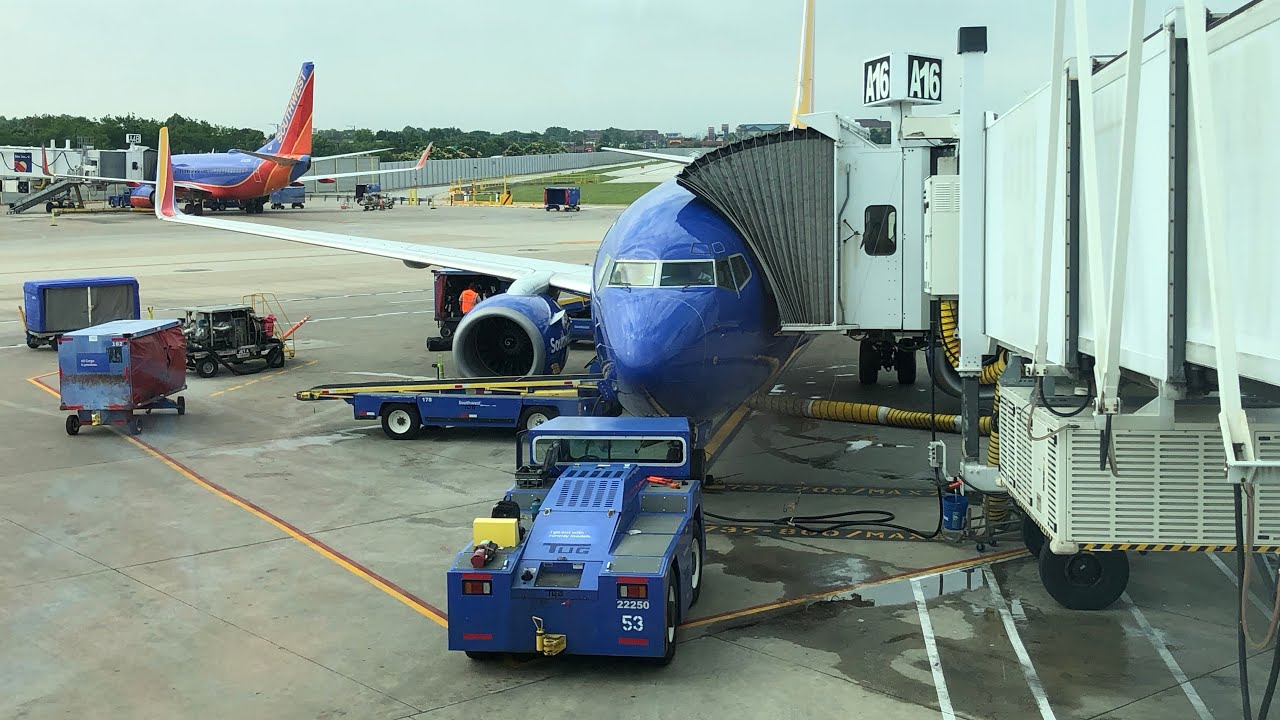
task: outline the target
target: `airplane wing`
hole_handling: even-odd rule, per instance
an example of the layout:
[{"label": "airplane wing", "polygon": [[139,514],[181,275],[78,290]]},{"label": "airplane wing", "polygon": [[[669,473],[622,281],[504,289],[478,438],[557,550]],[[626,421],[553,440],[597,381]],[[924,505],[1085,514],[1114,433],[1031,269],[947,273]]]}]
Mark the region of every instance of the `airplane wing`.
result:
[{"label": "airplane wing", "polygon": [[379,149],[360,151],[324,156],[312,156],[312,162],[350,157],[362,156],[391,150],[393,148],[382,148]]},{"label": "airplane wing", "polygon": [[411,267],[425,268],[430,266],[445,267],[488,274],[517,281],[525,279],[534,287],[543,283],[551,287],[589,296],[592,289],[592,266],[526,258],[317,231],[293,229],[249,222],[183,214],[177,210],[167,129],[163,126],[160,131],[156,202],[155,213],[161,220],[199,226],[384,257],[399,260]]},{"label": "airplane wing", "polygon": [[[319,175],[303,175],[297,179],[298,182],[315,181],[325,181],[348,177],[367,177],[396,172],[405,172],[406,168],[395,168],[397,169],[376,170],[372,170],[360,172],[355,172]],[[433,143],[429,143],[413,170],[422,170],[425,166],[433,146]]]},{"label": "airplane wing", "polygon": [[600,151],[609,151],[666,161],[687,165],[692,163],[696,158],[688,156],[682,156],[636,150],[602,147]]}]

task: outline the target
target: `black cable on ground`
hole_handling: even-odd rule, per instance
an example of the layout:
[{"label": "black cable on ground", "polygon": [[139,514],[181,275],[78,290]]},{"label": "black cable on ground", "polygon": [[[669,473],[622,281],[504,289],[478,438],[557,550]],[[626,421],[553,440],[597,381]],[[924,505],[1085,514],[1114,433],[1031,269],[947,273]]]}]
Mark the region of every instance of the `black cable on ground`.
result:
[{"label": "black cable on ground", "polygon": [[1242,486],[1236,483],[1233,488],[1233,495],[1235,514],[1235,526],[1238,582],[1237,587],[1237,648],[1239,671],[1239,679],[1242,701],[1243,720],[1251,720],[1252,714],[1248,675],[1246,644],[1243,615],[1246,566],[1242,503]]},{"label": "black cable on ground", "polygon": [[[881,510],[858,510],[808,516],[794,516],[775,518],[740,518],[703,511],[706,516],[721,521],[744,525],[766,525],[786,527],[793,527],[818,534],[856,527],[886,528],[927,539],[936,538],[942,531],[942,490],[940,486],[937,493],[938,503],[938,523],[936,528],[928,534],[893,522],[897,517],[892,512]],[[876,519],[845,519],[871,515]]]}]

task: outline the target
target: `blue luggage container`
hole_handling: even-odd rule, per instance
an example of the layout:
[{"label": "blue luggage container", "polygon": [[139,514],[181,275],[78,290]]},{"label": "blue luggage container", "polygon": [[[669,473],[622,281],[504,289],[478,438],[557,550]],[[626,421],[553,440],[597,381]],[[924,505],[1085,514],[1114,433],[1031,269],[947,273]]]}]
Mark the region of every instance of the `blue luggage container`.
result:
[{"label": "blue luggage container", "polygon": [[134,277],[105,277],[73,278],[28,281],[23,284],[24,306],[22,317],[28,346],[34,349],[46,344],[54,347],[59,336],[68,332],[115,320],[140,318],[139,283]]}]

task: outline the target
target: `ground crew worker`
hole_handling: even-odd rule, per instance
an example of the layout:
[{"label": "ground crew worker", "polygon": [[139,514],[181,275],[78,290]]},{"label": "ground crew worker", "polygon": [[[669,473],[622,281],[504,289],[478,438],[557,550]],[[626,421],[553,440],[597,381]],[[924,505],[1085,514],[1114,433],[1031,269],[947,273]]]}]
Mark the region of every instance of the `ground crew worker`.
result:
[{"label": "ground crew worker", "polygon": [[480,299],[479,288],[477,284],[473,283],[465,290],[460,295],[460,302],[462,314],[467,314],[476,304]]}]

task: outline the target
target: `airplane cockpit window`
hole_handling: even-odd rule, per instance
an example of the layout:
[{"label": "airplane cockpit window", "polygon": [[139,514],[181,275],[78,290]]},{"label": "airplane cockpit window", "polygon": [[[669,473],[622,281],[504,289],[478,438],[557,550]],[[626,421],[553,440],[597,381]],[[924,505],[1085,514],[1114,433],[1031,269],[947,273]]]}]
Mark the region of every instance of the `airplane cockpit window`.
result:
[{"label": "airplane cockpit window", "polygon": [[716,268],[717,283],[718,287],[736,292],[737,288],[734,280],[734,276],[728,259],[723,258],[715,260]]},{"label": "airplane cockpit window", "polygon": [[667,287],[712,286],[716,285],[715,276],[715,266],[714,261],[708,260],[700,261],[663,261],[662,268],[660,286]]},{"label": "airplane cockpit window", "polygon": [[610,273],[608,285],[613,286],[633,286],[648,287],[653,285],[658,263],[651,262],[619,261],[615,263]]},{"label": "airplane cockpit window", "polygon": [[751,278],[751,271],[743,255],[736,254],[730,257],[730,261],[733,271],[738,290],[742,290]]}]

